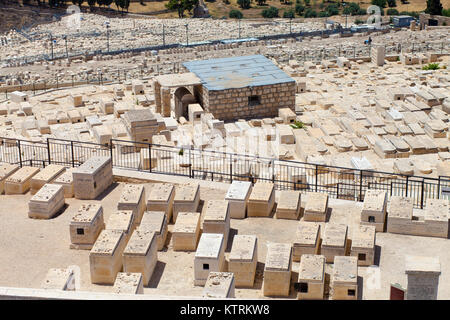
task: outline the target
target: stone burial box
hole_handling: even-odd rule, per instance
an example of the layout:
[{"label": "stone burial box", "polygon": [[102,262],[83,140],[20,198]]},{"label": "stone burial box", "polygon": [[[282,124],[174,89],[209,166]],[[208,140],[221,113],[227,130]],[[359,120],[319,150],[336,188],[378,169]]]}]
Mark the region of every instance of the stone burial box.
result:
[{"label": "stone burial box", "polygon": [[100,234],[90,252],[89,256],[90,268],[91,282],[95,284],[114,284],[117,273],[121,271],[122,267],[122,256],[126,243],[123,231],[117,230],[108,230],[104,229]]},{"label": "stone burial box", "polygon": [[380,190],[374,190],[370,189],[366,191],[364,198],[363,206],[361,214],[361,225],[371,225],[376,227],[376,232],[383,232],[386,218],[387,196],[386,191]]},{"label": "stone burial box", "polygon": [[333,263],[335,256],[345,256],[346,251],[347,247],[347,235],[348,229],[347,225],[341,224],[331,223],[327,223],[324,229],[321,247],[321,254],[325,256],[327,263]]},{"label": "stone burial box", "polygon": [[172,231],[173,251],[195,251],[197,247],[197,242],[199,237],[200,231],[200,213],[196,212],[180,212],[178,216],[182,219],[176,221]]},{"label": "stone burial box", "polygon": [[353,231],[351,246],[351,250],[350,255],[357,257],[358,266],[369,266],[374,264],[375,243],[376,231],[374,226],[358,225]]},{"label": "stone burial box", "polygon": [[167,238],[168,232],[168,220],[165,212],[161,211],[145,211],[139,227],[140,230],[151,231],[155,232],[156,237],[157,241],[157,248],[160,252],[164,247]]},{"label": "stone burial box", "polygon": [[251,182],[247,181],[238,181],[234,180],[231,184],[229,188],[225,197],[229,204],[230,212],[230,217],[237,219],[242,219],[246,217],[248,200],[251,192]]},{"label": "stone burial box", "polygon": [[357,285],[358,270],[357,257],[351,256],[336,256],[334,261],[333,270],[331,277],[331,298],[334,300],[358,300],[358,283]]},{"label": "stone burial box", "polygon": [[247,211],[248,217],[266,217],[270,216],[274,206],[275,202],[275,192],[273,183],[261,182],[257,182],[253,187],[252,191],[249,198],[247,206]]},{"label": "stone burial box", "polygon": [[38,173],[40,169],[38,168],[28,166],[24,166],[19,169],[9,176],[6,180],[4,185],[6,195],[19,194],[25,194],[30,189],[31,185],[31,179],[34,175]]},{"label": "stone burial box", "polygon": [[323,255],[307,254],[303,254],[300,264],[298,278],[298,283],[294,284],[294,288],[296,289],[297,293],[297,299],[302,300],[310,299],[317,300],[323,300],[324,296],[325,278],[325,258]]},{"label": "stone burial box", "polygon": [[151,189],[147,201],[147,211],[163,211],[167,217],[167,224],[171,221],[173,210],[173,205],[175,194],[175,188],[173,185],[160,183],[161,184],[154,184]]},{"label": "stone burial box", "polygon": [[210,272],[207,279],[203,291],[203,295],[202,293],[203,298],[214,298],[218,299],[235,298],[235,277],[233,273],[227,272]]},{"label": "stone burial box", "polygon": [[224,238],[222,234],[214,233],[202,233],[195,255],[194,262],[194,285],[199,286],[205,285],[209,272],[213,271],[218,272],[224,271],[224,265],[225,259],[224,255],[225,247]]},{"label": "stone burial box", "polygon": [[278,109],[278,114],[280,118],[282,118],[284,123],[287,124],[292,124],[295,122],[296,118],[296,114],[289,108],[282,108]]},{"label": "stone burial box", "polygon": [[173,220],[175,224],[179,212],[196,212],[199,204],[200,198],[200,189],[199,184],[188,184],[184,185],[180,185],[176,186],[175,191],[173,206]]},{"label": "stone burial box", "polygon": [[139,225],[141,221],[143,213],[146,209],[145,196],[145,190],[144,185],[140,184],[126,184],[123,189],[117,206],[118,210],[132,210],[134,217],[134,226]]},{"label": "stone burial box", "polygon": [[29,201],[29,210],[28,215],[30,218],[45,219],[50,219],[59,212],[63,208],[65,204],[64,197],[64,191],[62,185],[50,184],[45,184]]},{"label": "stone burial box", "polygon": [[52,183],[62,185],[64,190],[64,197],[67,198],[71,198],[74,196],[73,179],[73,172],[74,168],[70,168],[56,178]]},{"label": "stone burial box", "polygon": [[275,214],[277,219],[286,219],[297,220],[299,216],[300,212],[301,204],[301,196],[300,191],[284,190],[279,192],[279,200],[277,204],[276,212]]},{"label": "stone burial box", "polygon": [[324,193],[316,192],[308,192],[306,198],[306,202],[304,211],[303,216],[304,221],[325,222],[328,208],[328,194]]},{"label": "stone burial box", "polygon": [[224,237],[224,243],[226,248],[228,242],[228,237],[230,230],[230,214],[229,205],[227,200],[208,200],[205,204],[203,208],[203,221],[202,232],[207,233],[221,233]]},{"label": "stone burial box", "polygon": [[95,199],[112,184],[113,180],[112,169],[112,162],[110,157],[104,157],[96,156],[89,159],[73,171],[73,176],[74,192],[75,198],[80,199],[92,200]]},{"label": "stone burial box", "polygon": [[143,287],[143,277],[141,273],[119,272],[115,280],[113,288],[114,288],[114,293],[119,294],[144,294]]},{"label": "stone burial box", "polygon": [[254,235],[234,235],[232,247],[228,259],[228,271],[233,273],[235,277],[235,283],[236,287],[253,287],[256,272],[257,262],[257,237]]},{"label": "stone burial box", "polygon": [[135,217],[133,211],[129,210],[116,210],[118,211],[113,211],[110,215],[105,228],[107,230],[116,230],[124,232],[124,242],[127,243],[130,238],[132,233],[135,228]]},{"label": "stone burial box", "polygon": [[3,194],[3,193],[5,189],[5,183],[6,179],[18,170],[19,170],[19,166],[17,165],[10,164],[6,163],[0,165],[0,195]]},{"label": "stone burial box", "polygon": [[302,255],[307,254],[318,254],[320,246],[320,232],[321,228],[319,223],[312,222],[300,221],[297,228],[295,240],[293,242],[293,261],[297,262],[301,260]]},{"label": "stone burial box", "polygon": [[292,256],[292,249],[290,244],[280,243],[268,243],[266,259],[264,271],[263,292],[263,296],[289,296],[290,282],[291,278]]},{"label": "stone burial box", "polygon": [[440,262],[438,257],[431,257],[411,256],[407,255],[405,258],[405,272],[407,275],[407,283],[406,300],[437,300],[438,294],[439,279],[441,272]]},{"label": "stone burial box", "polygon": [[58,165],[54,164],[50,164],[44,168],[39,172],[31,178],[31,188],[30,192],[32,195],[39,191],[39,190],[44,184],[49,183],[65,171],[65,167]]},{"label": "stone burial box", "polygon": [[155,232],[138,228],[132,235],[128,243],[123,252],[123,268],[124,272],[135,272],[143,274],[143,282],[146,287],[148,285],[156,265],[158,257],[157,254],[157,241]]},{"label": "stone burial box", "polygon": [[61,268],[50,268],[44,280],[41,285],[41,289],[63,290],[64,291],[75,291],[75,278],[74,271],[69,268],[65,269]]},{"label": "stone burial box", "polygon": [[69,226],[71,243],[70,246],[71,249],[85,249],[90,250],[94,244],[101,231],[105,228],[103,212],[103,207],[99,204],[94,204],[86,203],[81,205],[77,212],[75,213],[70,222]]}]

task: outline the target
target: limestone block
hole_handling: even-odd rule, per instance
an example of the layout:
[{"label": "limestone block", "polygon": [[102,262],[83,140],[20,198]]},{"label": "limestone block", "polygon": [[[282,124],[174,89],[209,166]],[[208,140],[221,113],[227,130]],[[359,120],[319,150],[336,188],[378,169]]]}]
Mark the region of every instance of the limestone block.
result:
[{"label": "limestone block", "polygon": [[192,184],[180,185],[176,186],[175,190],[175,194],[173,204],[173,220],[175,223],[179,212],[195,212],[198,208],[200,197],[200,188],[198,183]]},{"label": "limestone block", "polygon": [[69,226],[71,243],[70,248],[73,249],[85,249],[89,250],[91,249],[100,233],[105,227],[103,215],[103,207],[99,204],[82,204],[71,220]]},{"label": "limestone block", "polygon": [[336,256],[344,256],[347,250],[347,235],[348,229],[347,225],[341,224],[331,223],[327,223],[324,229],[321,247],[321,254],[325,256],[327,263],[332,263]]},{"label": "limestone block", "polygon": [[103,145],[107,146],[111,143],[112,135],[112,130],[110,126],[104,125],[100,125],[92,127],[92,131],[97,143]]},{"label": "limestone block", "polygon": [[64,197],[67,198],[71,198],[74,196],[73,183],[73,172],[74,168],[70,168],[56,178],[52,183],[62,185],[64,189]]},{"label": "limestone block", "polygon": [[105,228],[107,230],[118,230],[123,232],[124,243],[127,243],[130,238],[132,233],[135,228],[135,216],[132,210],[118,210],[117,211],[113,211],[110,215]]},{"label": "limestone block", "polygon": [[368,266],[374,264],[375,242],[375,236],[376,232],[375,230],[375,226],[367,226],[361,225],[353,230],[351,249],[350,255],[358,257],[358,266]]},{"label": "limestone block", "polygon": [[105,114],[113,114],[114,112],[114,100],[110,99],[100,99],[100,111]]},{"label": "limestone block", "polygon": [[225,260],[224,256],[225,246],[224,238],[222,234],[214,233],[202,233],[194,258],[194,285],[199,286],[204,286],[210,272],[220,272],[224,271],[224,264]]},{"label": "limestone block", "polygon": [[44,184],[52,182],[53,180],[65,171],[65,167],[60,165],[52,164],[50,164],[43,169],[31,178],[31,188],[30,193],[35,195]]},{"label": "limestone block", "polygon": [[269,243],[267,246],[267,253],[264,271],[263,290],[263,296],[289,296],[291,275],[292,257],[292,249],[290,244],[280,243]]},{"label": "limestone block", "polygon": [[434,119],[425,123],[424,127],[424,131],[432,138],[446,138],[447,134],[446,130],[446,126],[444,122],[443,121],[438,119]]},{"label": "limestone block", "polygon": [[278,139],[277,139],[280,144],[295,144],[295,138],[292,129],[289,125],[285,124],[278,124],[276,127],[276,132]]},{"label": "limestone block", "polygon": [[188,107],[189,121],[192,123],[196,122],[201,121],[201,117],[204,112],[203,108],[197,103],[193,104],[189,104]]},{"label": "limestone block", "polygon": [[253,287],[257,263],[257,237],[253,235],[234,235],[233,242],[228,263],[228,271],[233,273],[235,277],[235,283],[236,287]]},{"label": "limestone block", "polygon": [[5,194],[9,195],[14,194],[24,194],[30,189],[31,185],[31,178],[40,171],[39,168],[31,167],[27,166],[23,166],[23,167],[19,169],[12,174],[7,177],[4,184]]},{"label": "limestone block", "polygon": [[380,190],[373,190],[371,189],[366,191],[364,198],[363,208],[361,214],[361,225],[376,225],[376,232],[383,232],[386,218],[387,195],[386,191]]},{"label": "limestone block", "polygon": [[147,211],[162,211],[166,214],[168,224],[171,220],[173,211],[173,205],[175,194],[175,187],[170,184],[154,184],[152,188],[149,193],[147,201]]},{"label": "limestone block", "polygon": [[279,200],[277,204],[276,212],[275,214],[277,219],[286,219],[297,220],[299,216],[300,212],[301,204],[301,196],[300,191],[284,190],[279,192]]},{"label": "limestone block", "polygon": [[337,65],[341,68],[350,68],[350,62],[347,58],[343,57],[337,57]]},{"label": "limestone block", "polygon": [[323,255],[307,254],[303,254],[300,264],[298,278],[298,282],[295,286],[298,292],[297,295],[297,299],[301,300],[306,299],[322,300],[324,298],[325,276],[325,258]]},{"label": "limestone block", "polygon": [[407,275],[407,281],[406,300],[437,300],[439,283],[439,277],[441,273],[441,265],[438,257],[429,257],[413,256],[407,255],[405,258],[405,272]]},{"label": "limestone block", "polygon": [[67,269],[55,268],[50,268],[41,286],[42,289],[62,290],[67,291],[75,291],[75,276],[73,270],[68,268]]},{"label": "limestone block", "polygon": [[225,246],[227,245],[228,237],[230,229],[230,215],[229,204],[227,200],[207,200],[204,205],[202,215],[203,219],[202,232],[207,233],[219,233],[224,236],[224,240]]},{"label": "limestone block", "polygon": [[168,220],[166,215],[164,211],[144,211],[143,217],[139,226],[139,229],[149,231],[155,232],[158,247],[158,251],[163,250],[166,240],[168,233]]},{"label": "limestone block", "polygon": [[19,170],[19,166],[17,165],[5,163],[4,163],[0,165],[0,195],[3,194],[3,193],[5,189],[5,183],[8,177],[10,176],[18,170]]},{"label": "limestone block", "polygon": [[28,215],[30,218],[45,219],[50,219],[55,215],[63,208],[65,203],[64,198],[64,191],[62,185],[50,184],[45,184],[29,201],[29,210]]},{"label": "limestone block", "polygon": [[144,294],[143,287],[143,277],[141,273],[119,272],[115,280],[113,288],[114,288],[114,293],[121,294]]},{"label": "limestone block", "polygon": [[11,102],[18,103],[25,102],[29,101],[29,97],[28,94],[19,91],[15,91],[10,93],[10,98]]},{"label": "limestone block", "polygon": [[197,247],[197,243],[200,231],[200,213],[196,212],[180,212],[179,215],[180,219],[175,221],[172,233],[173,249],[175,251],[195,251]]},{"label": "limestone block", "polygon": [[253,187],[250,196],[248,200],[247,209],[247,213],[249,217],[265,217],[270,216],[274,206],[275,202],[275,194],[274,187],[273,183],[261,182],[257,182]]},{"label": "limestone block", "polygon": [[358,294],[358,286],[357,282],[358,272],[357,257],[353,257],[337,256],[334,261],[333,270],[331,278],[331,298],[334,300],[357,300]]},{"label": "limestone block", "polygon": [[324,193],[316,192],[308,192],[306,202],[303,218],[304,221],[308,221],[325,222],[328,208],[328,194]]},{"label": "limestone block", "polygon": [[148,285],[157,262],[157,241],[155,232],[138,228],[132,235],[123,252],[123,268],[125,272],[141,273],[143,276],[143,282],[146,287]]},{"label": "limestone block", "polygon": [[83,97],[81,95],[71,94],[70,95],[70,99],[73,107],[79,107],[83,105]]},{"label": "limestone block", "polygon": [[132,210],[134,217],[134,226],[135,226],[141,223],[143,213],[146,209],[145,194],[145,189],[143,185],[135,184],[126,184],[123,189],[117,207],[118,210]]},{"label": "limestone block", "polygon": [[296,114],[289,108],[281,108],[279,109],[278,110],[278,116],[284,120],[282,121],[286,124],[292,124],[295,122],[296,118]]},{"label": "limestone block", "polygon": [[89,256],[90,268],[91,282],[95,284],[114,284],[117,273],[121,271],[122,267],[122,255],[126,244],[124,238],[124,232],[117,230],[103,230],[100,234],[90,252]]},{"label": "limestone block", "polygon": [[209,274],[203,290],[203,295],[202,293],[203,298],[214,298],[218,299],[235,298],[235,282],[233,273],[227,272],[210,272]]},{"label": "limestone block", "polygon": [[95,199],[112,184],[112,165],[111,158],[107,157],[102,157],[96,156],[89,159],[73,171],[74,196],[78,199]]},{"label": "limestone block", "polygon": [[313,222],[300,221],[297,228],[296,232],[296,236],[293,242],[293,261],[297,262],[301,260],[302,255],[307,254],[318,254],[320,246],[320,224]]},{"label": "limestone block", "polygon": [[[230,217],[233,218],[242,219],[246,217],[248,200],[250,196],[251,190],[251,182],[247,181],[233,181],[230,186],[225,197],[229,204],[230,213]],[[237,277],[235,276],[237,283]]]}]

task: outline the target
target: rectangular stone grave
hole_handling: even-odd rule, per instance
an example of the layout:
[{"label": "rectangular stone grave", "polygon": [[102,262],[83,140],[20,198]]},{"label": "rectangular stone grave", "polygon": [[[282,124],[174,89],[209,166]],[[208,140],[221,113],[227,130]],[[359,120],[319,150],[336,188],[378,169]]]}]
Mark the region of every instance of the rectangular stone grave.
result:
[{"label": "rectangular stone grave", "polygon": [[68,268],[67,269],[57,268],[50,268],[41,286],[42,289],[60,290],[67,291],[75,291],[75,276],[73,270]]},{"label": "rectangular stone grave", "polygon": [[331,277],[331,296],[332,300],[358,300],[358,285],[357,281],[358,275],[358,270],[357,257],[349,256],[337,256],[334,261],[333,270]]},{"label": "rectangular stone grave", "polygon": [[263,296],[289,296],[292,262],[292,249],[290,244],[282,243],[268,243],[267,248],[267,252],[264,271],[263,290]]},{"label": "rectangular stone grave", "polygon": [[24,194],[30,190],[31,184],[31,178],[41,170],[34,167],[24,166],[19,169],[9,176],[5,181],[5,195],[20,194]]},{"label": "rectangular stone grave", "polygon": [[104,157],[96,156],[90,158],[80,166],[73,171],[74,196],[78,199],[95,199],[111,185],[113,181],[112,170],[112,162],[110,157]]},{"label": "rectangular stone grave", "polygon": [[321,229],[320,224],[313,222],[300,221],[297,228],[296,232],[296,236],[293,242],[293,261],[301,261],[302,254],[318,254],[320,247],[320,233]]},{"label": "rectangular stone grave", "polygon": [[39,191],[39,190],[44,184],[49,183],[65,171],[65,167],[60,165],[52,164],[51,164],[42,169],[42,170],[32,177],[31,182],[31,189],[29,193],[34,194]]},{"label": "rectangular stone grave", "polygon": [[248,199],[249,199],[251,191],[251,182],[247,181],[233,181],[228,189],[227,193],[225,197],[229,204],[230,213],[230,217],[233,218],[242,219],[246,217]]},{"label": "rectangular stone grave", "polygon": [[67,198],[71,198],[74,196],[73,181],[73,172],[74,168],[70,168],[56,178],[52,183],[62,185],[64,190],[64,197]]},{"label": "rectangular stone grave", "polygon": [[230,230],[230,215],[229,204],[227,200],[208,200],[204,203],[203,210],[203,220],[202,233],[221,233],[224,237],[224,243],[226,248],[228,241],[228,237]]},{"label": "rectangular stone grave", "polygon": [[144,211],[143,217],[139,226],[139,229],[144,230],[151,231],[155,232],[158,246],[158,251],[163,250],[167,237],[168,233],[168,220],[165,212],[161,211]]},{"label": "rectangular stone grave", "polygon": [[248,217],[266,217],[270,216],[274,206],[275,202],[275,192],[273,183],[261,182],[257,182],[253,187],[247,205],[247,211]]},{"label": "rectangular stone grave", "polygon": [[407,255],[405,258],[405,272],[407,275],[407,281],[406,300],[437,300],[438,295],[439,279],[441,272],[441,265],[438,257],[433,257],[413,256]]},{"label": "rectangular stone grave", "polygon": [[175,195],[175,187],[170,184],[153,184],[148,196],[147,203],[147,211],[162,211],[166,213],[167,219],[167,224],[171,221],[173,210],[173,203]]},{"label": "rectangular stone grave", "polygon": [[306,201],[305,208],[303,216],[303,221],[308,221],[325,222],[328,208],[328,194],[324,193],[316,192],[308,192],[306,196]]},{"label": "rectangular stone grave", "polygon": [[279,201],[278,201],[275,215],[277,219],[286,219],[297,220],[299,216],[300,212],[301,204],[301,196],[300,191],[284,190],[279,192]]},{"label": "rectangular stone grave", "polygon": [[86,203],[81,205],[77,212],[74,215],[71,220],[69,225],[71,242],[70,247],[72,249],[79,249],[90,250],[94,244],[101,231],[105,228],[103,212],[103,207],[99,204],[94,204]]},{"label": "rectangular stone grave", "polygon": [[202,233],[194,258],[194,285],[199,286],[205,285],[209,272],[220,272],[224,271],[224,264],[225,260],[224,256],[225,246],[223,234],[213,233]]},{"label": "rectangular stone grave", "polygon": [[322,255],[306,254],[302,256],[300,264],[298,278],[298,282],[295,287],[297,291],[297,299],[301,300],[312,299],[317,300],[321,300],[324,298],[325,276],[325,257]]},{"label": "rectangular stone grave", "polygon": [[375,237],[376,231],[374,226],[368,226],[360,225],[354,229],[353,232],[350,256],[356,256],[358,260],[358,266],[368,266],[374,264],[375,248]]},{"label": "rectangular stone grave", "polygon": [[141,273],[119,272],[115,280],[113,288],[114,288],[114,293],[119,294],[144,294],[143,285],[143,277]]},{"label": "rectangular stone grave", "polygon": [[0,195],[3,194],[3,193],[5,189],[5,183],[8,177],[10,176],[18,170],[19,170],[19,166],[17,165],[6,163],[4,163],[0,165]]},{"label": "rectangular stone grave", "polygon": [[344,256],[346,252],[347,248],[347,235],[348,229],[347,225],[343,224],[331,223],[327,223],[325,226],[322,238],[321,249],[321,254],[325,256],[327,263],[332,263],[336,256]]},{"label": "rectangular stone grave", "polygon": [[143,213],[146,209],[145,194],[145,190],[144,185],[140,184],[126,184],[123,189],[117,206],[117,210],[131,210],[134,215],[134,226],[140,224],[142,217]]},{"label": "rectangular stone grave", "polygon": [[179,212],[193,212],[197,211],[199,203],[200,197],[200,189],[199,184],[188,184],[186,185],[177,185],[175,189],[175,193],[173,205],[173,220],[175,223]]},{"label": "rectangular stone grave", "polygon": [[386,218],[387,195],[386,191],[380,190],[374,190],[370,189],[366,191],[364,198],[363,207],[361,214],[361,225],[372,225],[376,227],[376,232],[383,232]]},{"label": "rectangular stone grave", "polygon": [[130,238],[132,233],[135,228],[135,216],[132,210],[118,210],[117,211],[113,211],[110,215],[105,227],[106,230],[118,230],[123,232],[124,236],[124,242],[127,243]]},{"label": "rectangular stone grave", "polygon": [[257,237],[254,235],[234,235],[233,241],[228,263],[228,271],[233,273],[235,277],[235,283],[236,287],[253,287],[256,272],[257,260]]},{"label": "rectangular stone grave", "polygon": [[282,108],[278,109],[278,114],[280,118],[282,118],[284,123],[287,124],[292,124],[295,122],[296,118],[296,114],[289,108]]},{"label": "rectangular stone grave", "polygon": [[203,298],[209,298],[222,299],[235,298],[235,282],[233,273],[227,272],[210,272],[209,274],[202,293]]},{"label": "rectangular stone grave", "polygon": [[175,222],[172,232],[172,243],[174,251],[195,251],[197,247],[197,242],[199,237],[200,229],[200,213],[196,212],[180,212],[180,219]]},{"label": "rectangular stone grave", "polygon": [[29,210],[28,214],[29,218],[46,219],[50,219],[63,209],[65,204],[64,197],[64,191],[62,185],[50,184],[45,184],[29,201]]}]

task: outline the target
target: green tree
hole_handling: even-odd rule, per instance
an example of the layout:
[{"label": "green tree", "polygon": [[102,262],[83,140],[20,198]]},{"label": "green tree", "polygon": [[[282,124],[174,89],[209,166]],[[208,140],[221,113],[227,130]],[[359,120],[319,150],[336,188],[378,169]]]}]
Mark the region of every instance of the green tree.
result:
[{"label": "green tree", "polygon": [[374,5],[379,6],[381,8],[385,8],[387,4],[387,0],[371,0],[371,4]]},{"label": "green tree", "polygon": [[[179,18],[183,18],[184,17],[184,13],[185,11],[189,11],[189,12],[198,4],[198,0],[169,0],[169,1],[166,5],[166,7],[170,10],[177,10]],[[128,4],[130,0],[118,0],[121,1],[128,1]]]},{"label": "green tree", "polygon": [[362,10],[358,4],[356,3],[350,2],[352,3],[347,3],[343,10],[343,14],[350,15],[356,15]]},{"label": "green tree", "polygon": [[95,5],[96,4],[96,0],[89,0],[87,1],[89,6],[91,9],[92,11],[92,9]]},{"label": "green tree", "polygon": [[237,4],[243,9],[249,9],[250,7],[251,1],[249,0],[237,0]]},{"label": "green tree", "polygon": [[387,2],[388,6],[392,8],[392,7],[396,7],[397,6],[396,4],[396,0],[387,0]]},{"label": "green tree", "polygon": [[310,6],[310,0],[304,0],[305,6]]},{"label": "green tree", "polygon": [[450,8],[448,9],[443,9],[442,11],[442,15],[448,17],[450,17]]},{"label": "green tree", "polygon": [[327,6],[325,10],[327,12],[328,16],[339,15],[339,8],[337,4],[331,4]]},{"label": "green tree", "polygon": [[388,8],[386,14],[389,16],[399,15],[399,14],[398,10],[391,8],[389,10]]},{"label": "green tree", "polygon": [[308,8],[307,10],[306,8],[305,14],[305,18],[313,18],[317,17],[317,12],[314,10],[310,8]]},{"label": "green tree", "polygon": [[295,6],[295,12],[300,16],[302,15],[305,9],[305,8],[302,4],[298,3]]},{"label": "green tree", "polygon": [[319,17],[329,17],[329,15],[327,11],[321,11],[316,15]]},{"label": "green tree", "polygon": [[279,12],[278,8],[272,6],[268,8],[265,8],[261,13],[264,18],[275,18],[279,16]]},{"label": "green tree", "polygon": [[425,13],[427,13],[433,15],[441,15],[442,13],[443,7],[440,1],[441,0],[427,0],[427,7],[425,11]]},{"label": "green tree", "polygon": [[292,9],[285,10],[283,14],[283,18],[290,18],[290,19],[295,17],[295,13],[293,9],[291,8]]},{"label": "green tree", "polygon": [[261,6],[265,4],[266,2],[266,0],[257,0],[258,5]]},{"label": "green tree", "polygon": [[229,16],[230,18],[241,19],[243,18],[243,16],[242,12],[236,9],[232,9],[229,13]]}]

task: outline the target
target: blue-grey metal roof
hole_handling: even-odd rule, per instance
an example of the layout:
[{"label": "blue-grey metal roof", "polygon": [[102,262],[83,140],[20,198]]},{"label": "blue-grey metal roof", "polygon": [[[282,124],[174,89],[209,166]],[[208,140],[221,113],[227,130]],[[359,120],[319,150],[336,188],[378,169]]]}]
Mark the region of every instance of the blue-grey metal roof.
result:
[{"label": "blue-grey metal roof", "polygon": [[285,72],[280,69],[270,60],[262,55],[253,55],[249,56],[245,56],[204,60],[185,62],[183,64],[189,71],[195,73],[201,80],[203,85],[210,91],[255,86],[268,85],[282,83],[294,82],[295,80],[288,76]]}]

